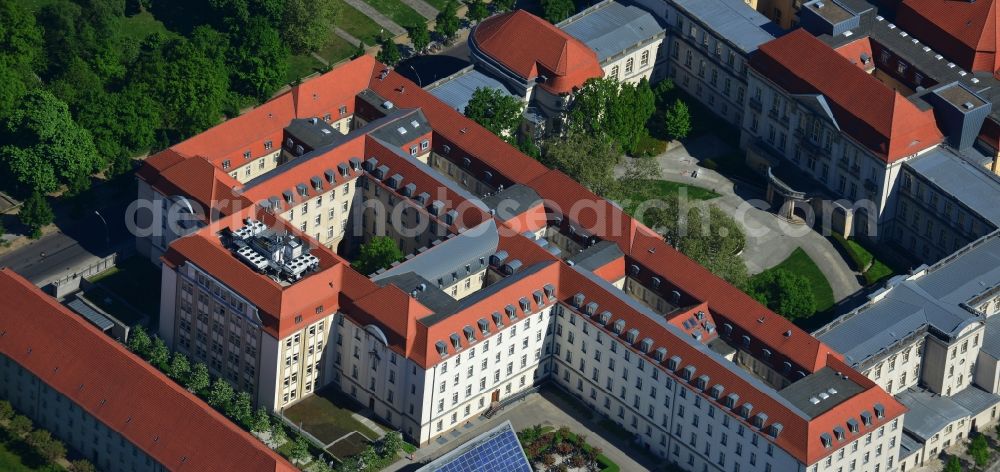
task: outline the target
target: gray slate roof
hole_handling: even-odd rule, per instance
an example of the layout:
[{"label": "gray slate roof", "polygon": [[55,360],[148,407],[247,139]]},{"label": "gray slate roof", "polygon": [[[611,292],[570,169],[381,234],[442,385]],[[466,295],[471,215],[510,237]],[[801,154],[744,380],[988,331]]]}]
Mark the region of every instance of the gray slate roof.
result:
[{"label": "gray slate roof", "polygon": [[515,184],[506,188],[501,191],[483,198],[482,200],[485,205],[491,209],[496,211],[497,217],[503,220],[513,218],[523,213],[527,210],[541,203],[542,199],[531,187],[519,184]]},{"label": "gray slate roof", "polygon": [[581,268],[592,271],[603,266],[608,263],[624,256],[617,244],[611,241],[601,241],[593,245],[569,258],[568,261]]},{"label": "gray slate roof", "polygon": [[557,25],[560,29],[584,43],[596,52],[602,65],[608,58],[621,54],[632,47],[664,33],[664,28],[660,26],[653,16],[647,12],[634,6],[627,6],[614,1],[606,1],[587,9],[565,20]]},{"label": "gray slate roof", "polygon": [[[470,273],[476,273],[486,268],[489,256],[496,252],[500,240],[495,220],[489,220],[475,227],[471,228],[444,241],[417,255],[373,276],[372,280],[377,282],[390,277],[411,272],[431,282],[434,287],[438,285],[437,280],[442,279],[442,287],[451,286],[454,282],[467,276],[465,265],[468,265]],[[457,277],[452,276],[457,272]]]},{"label": "gray slate roof", "polygon": [[958,392],[951,397],[954,402],[968,411],[970,415],[976,415],[1000,403],[1000,396],[986,391],[974,385],[970,386]]},{"label": "gray slate roof", "polygon": [[822,341],[845,355],[846,362],[857,365],[887,349],[895,343],[929,327],[946,336],[956,333],[969,324],[983,320],[978,315],[959,306],[990,287],[1000,284],[1000,233],[993,233],[929,268],[923,276],[906,279],[898,277],[890,281],[886,288],[872,295],[877,300],[864,305],[814,333]]},{"label": "gray slate roof", "polygon": [[897,399],[909,409],[904,420],[904,429],[921,441],[925,443],[947,425],[969,415],[969,411],[964,408],[948,397],[937,395],[925,390],[919,390],[911,388],[896,395]]},{"label": "gray slate roof", "polygon": [[465,108],[471,98],[474,91],[479,88],[487,88],[499,90],[505,94],[514,96],[501,82],[471,67],[463,71],[428,86],[426,90],[440,100],[459,112],[464,114]]},{"label": "gray slate roof", "polygon": [[1000,207],[996,203],[1000,197],[1000,178],[972,165],[946,148],[939,147],[905,163],[917,173],[924,177],[990,222],[996,227],[1000,227]]},{"label": "gray slate roof", "polygon": [[980,349],[980,352],[988,355],[996,359],[1000,359],[1000,315],[995,315],[988,318],[986,322],[986,329],[984,339]]},{"label": "gray slate roof", "polygon": [[777,37],[770,32],[775,26],[769,19],[749,6],[741,0],[674,0],[673,3],[693,17],[736,46],[746,54],[757,50],[763,44]]}]

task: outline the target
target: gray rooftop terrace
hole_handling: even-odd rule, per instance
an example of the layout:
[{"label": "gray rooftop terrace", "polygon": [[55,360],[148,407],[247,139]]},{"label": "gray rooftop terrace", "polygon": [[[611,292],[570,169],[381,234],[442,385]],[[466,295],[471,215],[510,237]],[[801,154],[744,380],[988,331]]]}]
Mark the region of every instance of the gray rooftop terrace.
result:
[{"label": "gray rooftop terrace", "polygon": [[798,381],[791,384],[777,393],[796,406],[811,418],[818,416],[864,390],[864,388],[854,381],[841,375],[832,368],[824,367],[824,368]]},{"label": "gray rooftop terrace", "polygon": [[475,90],[479,88],[484,88],[498,90],[506,95],[514,96],[501,82],[477,70],[472,65],[455,74],[440,80],[425,87],[427,91],[457,111],[464,114],[465,109]]}]

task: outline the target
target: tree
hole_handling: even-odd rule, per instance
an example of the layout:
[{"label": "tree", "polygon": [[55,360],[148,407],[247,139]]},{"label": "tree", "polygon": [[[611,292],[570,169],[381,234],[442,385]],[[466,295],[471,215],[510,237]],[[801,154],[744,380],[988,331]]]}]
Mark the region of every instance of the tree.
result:
[{"label": "tree", "polygon": [[36,23],[36,18],[25,2],[17,0],[0,0],[0,64],[4,64],[14,70],[26,73],[38,69],[44,61],[43,40],[43,31]]},{"label": "tree", "polygon": [[301,436],[298,436],[293,443],[288,452],[289,458],[294,462],[302,463],[306,461],[310,458],[309,445],[305,438]]},{"label": "tree", "polygon": [[605,136],[619,145],[621,149],[629,153],[634,153],[641,138],[647,134],[646,125],[655,110],[655,96],[647,81],[643,80],[634,85],[619,82],[613,77],[588,79],[576,94],[568,116],[570,129],[574,131]]},{"label": "tree", "polygon": [[372,465],[378,461],[379,456],[372,445],[368,444],[358,455],[358,458],[363,466],[365,470],[368,470]]},{"label": "tree", "polygon": [[229,404],[233,401],[234,391],[231,385],[226,381],[220,378],[217,378],[212,385],[206,397],[206,400],[208,404],[220,410],[224,410],[228,409]]},{"label": "tree", "polygon": [[976,463],[979,468],[985,467],[990,461],[991,453],[989,445],[986,440],[985,436],[983,434],[979,434],[969,443],[968,452]]},{"label": "tree", "polygon": [[362,245],[358,259],[352,264],[358,271],[364,274],[371,274],[382,268],[387,268],[393,263],[403,258],[403,255],[394,239],[384,236],[377,236],[367,243]]},{"label": "tree", "polygon": [[39,429],[30,433],[27,437],[26,442],[33,447],[38,454],[50,462],[66,456],[66,448],[63,443],[53,438],[49,431],[43,429]]},{"label": "tree", "polygon": [[7,428],[12,435],[18,438],[22,437],[32,431],[33,427],[32,421],[24,415],[15,415],[9,422]]},{"label": "tree", "polygon": [[17,101],[27,90],[22,73],[15,70],[3,63],[2,59],[0,59],[0,116],[6,116],[15,106]]},{"label": "tree", "polygon": [[69,470],[71,472],[97,472],[96,467],[91,463],[85,459],[78,459],[80,460],[75,460],[70,463]]},{"label": "tree", "polygon": [[366,54],[366,49],[365,45],[363,41],[360,41],[354,52],[351,57],[352,59],[356,59]]},{"label": "tree", "polygon": [[430,42],[430,33],[425,22],[417,22],[407,28],[409,38],[413,45],[414,49],[417,53],[424,53]]},{"label": "tree", "polygon": [[234,400],[230,402],[226,409],[226,414],[236,422],[245,427],[249,427],[253,419],[252,399],[248,392],[242,391],[237,393]]},{"label": "tree", "polygon": [[619,156],[614,145],[599,136],[581,133],[571,133],[563,137],[552,139],[544,143],[541,162],[550,167],[560,170],[598,195],[609,195],[616,187],[613,170]]},{"label": "tree", "polygon": [[265,408],[260,407],[255,412],[250,424],[250,431],[257,433],[262,433],[269,430],[271,426],[270,417]]},{"label": "tree", "polygon": [[170,352],[161,337],[155,336],[153,339],[152,345],[149,351],[148,359],[151,364],[161,371],[165,371],[168,369],[170,360]]},{"label": "tree", "polygon": [[128,336],[127,347],[133,352],[141,357],[146,358],[148,355],[152,347],[152,340],[147,333],[145,329],[142,325],[136,325],[131,330]]},{"label": "tree", "polygon": [[0,173],[6,172],[13,183],[27,192],[35,190],[45,193],[55,191],[60,184],[66,184],[81,175],[89,175],[103,167],[104,162],[97,154],[90,132],[77,124],[73,119],[66,104],[47,91],[36,89],[25,94],[19,101],[0,129]]},{"label": "tree", "polygon": [[576,7],[573,0],[541,0],[542,16],[551,23],[556,24],[567,18],[575,13]]},{"label": "tree", "polygon": [[464,111],[465,115],[493,133],[512,144],[517,143],[517,134],[523,115],[524,103],[520,98],[508,94],[498,89],[481,87],[474,91]]},{"label": "tree", "polygon": [[262,100],[267,98],[280,87],[287,73],[289,51],[281,39],[277,30],[263,18],[252,18],[231,51],[233,66],[233,86],[238,92]]},{"label": "tree", "polygon": [[15,415],[12,405],[9,401],[5,400],[0,400],[0,421],[8,421]]},{"label": "tree", "polygon": [[355,472],[363,470],[362,464],[357,456],[350,456],[343,459],[336,469],[339,472]]},{"label": "tree", "polygon": [[516,0],[493,0],[492,4],[498,13],[500,12],[504,12],[512,10],[516,4]]},{"label": "tree", "polygon": [[398,46],[388,34],[383,34],[380,37],[378,42],[380,49],[377,55],[377,59],[384,64],[391,66],[398,64],[401,59],[401,55]]},{"label": "tree", "polygon": [[283,425],[280,420],[275,420],[271,425],[269,432],[270,437],[272,441],[275,445],[280,445],[286,442],[288,438]]},{"label": "tree", "polygon": [[167,372],[168,376],[175,380],[175,381],[182,382],[186,381],[191,371],[190,363],[186,355],[176,351],[171,358]]},{"label": "tree", "polygon": [[339,3],[335,0],[284,0],[283,25],[294,25],[294,27],[285,27],[280,29],[283,40],[294,53],[299,54],[318,51],[323,45],[325,40],[329,38],[339,13]]},{"label": "tree", "polygon": [[471,22],[478,23],[489,16],[489,11],[484,1],[482,0],[468,0],[467,2],[468,8],[466,16]]},{"label": "tree", "polygon": [[771,269],[751,278],[749,285],[750,294],[760,302],[772,310],[791,320],[812,316],[816,309],[815,302],[808,280],[804,276],[782,269]]},{"label": "tree", "polygon": [[23,204],[19,211],[18,216],[21,222],[29,228],[31,238],[36,239],[41,236],[41,229],[45,226],[52,223],[54,219],[54,214],[47,200],[41,192],[35,190],[27,200]]},{"label": "tree", "polygon": [[951,456],[945,466],[944,472],[963,472],[963,468],[961,462],[957,456]]},{"label": "tree", "polygon": [[381,439],[381,456],[386,457],[394,456],[396,454],[402,449],[404,442],[401,433],[397,431],[390,431]]},{"label": "tree", "polygon": [[435,32],[441,37],[444,42],[450,42],[454,37],[458,30],[460,25],[460,21],[457,14],[457,10],[458,6],[456,0],[449,0],[444,9],[440,10],[436,18]]},{"label": "tree", "polygon": [[185,383],[186,388],[194,393],[199,394],[205,390],[210,385],[210,378],[207,366],[203,363],[199,362],[194,365],[190,375]]},{"label": "tree", "polygon": [[671,107],[665,112],[665,130],[667,135],[676,140],[683,139],[688,136],[691,130],[691,119],[688,107],[682,100],[676,99]]}]

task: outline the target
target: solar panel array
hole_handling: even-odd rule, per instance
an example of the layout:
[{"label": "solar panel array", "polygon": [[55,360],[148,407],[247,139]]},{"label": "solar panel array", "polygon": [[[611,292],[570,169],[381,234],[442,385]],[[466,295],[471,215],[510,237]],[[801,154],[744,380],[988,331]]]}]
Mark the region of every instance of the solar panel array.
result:
[{"label": "solar panel array", "polygon": [[456,457],[436,470],[443,472],[532,472],[532,468],[529,464],[514,432],[509,428],[505,428],[497,434],[484,440]]}]

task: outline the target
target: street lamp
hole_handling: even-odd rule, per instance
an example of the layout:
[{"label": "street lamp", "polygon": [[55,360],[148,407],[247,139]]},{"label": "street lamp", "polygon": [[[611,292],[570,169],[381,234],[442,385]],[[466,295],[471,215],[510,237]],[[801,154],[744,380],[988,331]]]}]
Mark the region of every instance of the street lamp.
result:
[{"label": "street lamp", "polygon": [[419,75],[418,71],[411,65],[413,64],[407,64],[407,65],[414,73],[416,77],[418,82],[418,87],[419,85],[422,89],[422,80]]},{"label": "street lamp", "polygon": [[109,228],[107,223],[105,219],[98,210],[94,210],[94,214],[101,220],[104,227],[105,233],[105,239],[106,247],[110,249],[110,237]]}]

